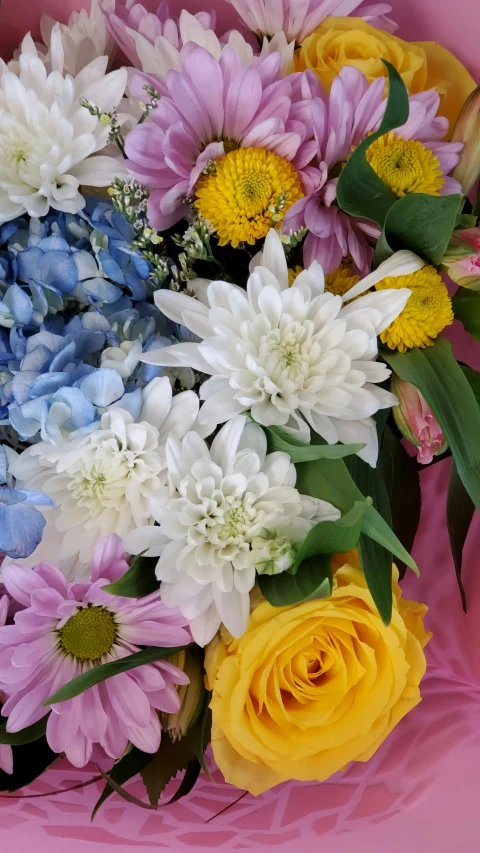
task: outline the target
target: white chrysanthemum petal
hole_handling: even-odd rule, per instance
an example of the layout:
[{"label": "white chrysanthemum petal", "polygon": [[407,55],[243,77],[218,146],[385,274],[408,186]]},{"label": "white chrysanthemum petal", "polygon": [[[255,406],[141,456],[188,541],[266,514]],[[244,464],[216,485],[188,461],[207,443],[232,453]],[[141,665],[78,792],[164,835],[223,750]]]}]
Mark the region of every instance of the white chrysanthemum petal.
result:
[{"label": "white chrysanthemum petal", "polygon": [[402,250],[395,253],[389,258],[383,262],[372,272],[351,288],[343,297],[344,301],[348,301],[369,290],[386,277],[396,277],[410,274],[416,272],[424,266],[425,262],[411,251],[407,250]]}]

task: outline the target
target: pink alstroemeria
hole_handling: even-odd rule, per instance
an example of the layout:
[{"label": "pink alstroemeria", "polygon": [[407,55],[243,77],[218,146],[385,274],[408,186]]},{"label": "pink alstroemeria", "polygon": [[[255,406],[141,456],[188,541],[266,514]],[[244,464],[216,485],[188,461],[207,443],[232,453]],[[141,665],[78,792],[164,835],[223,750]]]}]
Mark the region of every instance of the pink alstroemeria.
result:
[{"label": "pink alstroemeria", "polygon": [[101,664],[121,659],[139,651],[142,646],[174,647],[188,644],[192,638],[185,619],[177,609],[169,609],[161,601],[159,591],[139,599],[116,597],[102,588],[121,577],[128,569],[121,538],[112,534],[98,545],[91,559],[91,580],[68,583],[60,570],[47,563],[41,563],[33,569],[9,565],[3,567],[3,582],[10,596],[24,607],[14,615],[14,624],[0,628],[0,690],[8,695],[1,712],[7,719],[7,732],[19,732],[49,714],[46,731],[47,741],[55,753],[63,753],[75,767],[84,767],[89,761],[94,751],[115,760],[122,757],[130,742],[146,753],[155,753],[160,745],[161,731],[158,712],[175,713],[181,705],[175,685],[188,683],[188,676],[167,660],[159,660],[116,675],[88,689],[73,699],[53,705],[43,705],[57,690],[79,675]]},{"label": "pink alstroemeria", "polygon": [[[379,78],[369,85],[364,75],[353,66],[345,66],[334,80],[329,96],[324,92],[316,76],[309,70],[295,80],[296,94],[299,101],[298,114],[307,123],[310,115],[312,132],[316,146],[315,158],[309,166],[309,180],[315,184],[314,191],[298,201],[287,213],[282,225],[282,231],[287,234],[306,226],[309,230],[304,245],[304,259],[307,267],[316,259],[327,273],[335,272],[345,256],[350,255],[357,271],[364,276],[369,271],[372,253],[369,241],[379,236],[379,230],[373,223],[345,215],[336,205],[336,184],[343,164],[354,148],[370,133],[379,127],[385,110],[384,78]],[[435,154],[445,179],[440,191],[443,195],[461,192],[461,185],[448,175],[457,162],[462,143],[442,142],[448,127],[448,120],[436,115],[440,100],[437,91],[430,90],[409,96],[410,113],[407,122],[395,131],[395,135],[405,140],[416,139]]]},{"label": "pink alstroemeria", "polygon": [[[299,173],[306,193],[315,187],[308,170],[302,171],[313,158],[316,148],[311,131],[311,120],[305,111],[301,100],[292,98],[297,74],[281,78],[282,56],[275,52],[260,60],[255,66],[246,67],[235,50],[227,47],[218,60],[204,48],[188,45],[182,50],[179,71],[169,71],[165,81],[165,91],[149,120],[130,131],[126,139],[127,166],[131,175],[152,189],[148,204],[148,214],[151,225],[161,231],[177,223],[189,210],[188,200],[193,197],[196,182],[209,161],[220,159],[225,153],[225,143],[241,148],[261,148],[269,150],[292,163]],[[148,75],[153,85],[162,86],[163,80]]]},{"label": "pink alstroemeria", "polygon": [[259,36],[273,37],[280,32],[284,33],[289,41],[300,43],[310,34],[329,16],[345,16],[352,15],[361,17],[372,26],[382,28],[393,33],[397,28],[396,23],[386,16],[393,10],[390,4],[380,3],[361,8],[362,0],[227,0],[236,10],[245,25]]},{"label": "pink alstroemeria", "polygon": [[433,457],[442,453],[447,449],[448,445],[442,430],[431,409],[423,396],[414,385],[401,379],[394,373],[391,379],[391,391],[398,397],[399,405],[392,408],[396,424],[404,437],[418,448],[417,459],[421,464],[428,464],[432,462]]},{"label": "pink alstroemeria", "polygon": [[442,265],[451,279],[460,286],[480,292],[480,226],[469,229],[454,231],[447,250],[442,260]]},{"label": "pink alstroemeria", "polygon": [[469,194],[472,188],[480,176],[480,85],[471,94],[464,105],[457,120],[452,136],[452,140],[463,143],[464,147],[460,155],[459,161],[454,171],[454,176],[461,184],[465,195]]}]

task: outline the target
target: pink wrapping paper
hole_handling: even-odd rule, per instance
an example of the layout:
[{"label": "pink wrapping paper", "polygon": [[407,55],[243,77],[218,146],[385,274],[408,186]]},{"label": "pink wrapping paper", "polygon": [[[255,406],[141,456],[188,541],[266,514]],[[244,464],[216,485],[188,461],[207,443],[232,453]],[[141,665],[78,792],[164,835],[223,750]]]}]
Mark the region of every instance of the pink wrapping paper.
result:
[{"label": "pink wrapping paper", "polygon": [[[48,798],[0,799],[0,850],[10,850],[66,853],[147,850],[296,850],[301,849],[332,853],[400,853],[407,849],[415,853],[477,853],[480,848],[478,808],[478,766],[480,762],[480,570],[480,523],[473,523],[465,550],[465,584],[469,605],[468,616],[462,613],[448,546],[444,503],[449,462],[443,462],[423,475],[424,511],[414,554],[423,574],[419,580],[410,575],[404,588],[407,595],[430,604],[427,626],[435,634],[428,648],[429,670],[423,685],[423,702],[402,722],[369,764],[357,764],[322,785],[287,784],[256,799],[249,796],[209,823],[205,822],[238,797],[238,792],[224,784],[217,772],[215,788],[204,777],[188,799],[157,812],[138,809],[113,796],[91,825],[88,816],[101,786],[92,786]],[[480,80],[480,19],[477,0],[459,0],[449,4],[431,0],[392,0],[403,38],[439,40],[456,54]],[[3,0],[1,11],[0,46],[5,59],[29,27],[37,35],[40,9],[62,20],[83,3],[59,0]],[[61,767],[33,785],[31,793],[47,793],[89,778],[83,772]],[[480,347],[463,337],[460,328],[454,328],[448,336],[455,342],[457,356],[480,369]],[[204,4],[217,9],[222,26],[232,26],[231,7],[223,0]],[[184,4],[194,12],[204,5],[203,0],[189,0]],[[128,790],[142,797],[142,787],[134,782]]]}]

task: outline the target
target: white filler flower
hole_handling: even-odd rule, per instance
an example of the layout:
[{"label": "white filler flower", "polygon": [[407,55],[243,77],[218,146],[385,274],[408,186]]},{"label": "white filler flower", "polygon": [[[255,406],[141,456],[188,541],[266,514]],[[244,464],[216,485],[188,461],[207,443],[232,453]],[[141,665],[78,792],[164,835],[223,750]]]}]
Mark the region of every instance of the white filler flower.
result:
[{"label": "white filler flower", "polygon": [[125,171],[120,159],[98,154],[108,143],[109,127],[79,103],[81,97],[93,103],[105,114],[118,107],[126,86],[127,70],[123,68],[106,74],[108,56],[99,57],[87,65],[75,78],[63,72],[63,65],[48,73],[31,37],[27,35],[23,41],[19,61],[19,71],[16,75],[2,62],[0,71],[0,224],[26,213],[35,217],[47,215],[49,208],[74,214],[86,205],[79,185],[108,186],[114,178]]},{"label": "white filler flower", "polygon": [[165,315],[185,326],[202,339],[201,343],[181,343],[142,355],[141,361],[164,366],[186,365],[212,376],[200,388],[200,396],[205,402],[199,414],[199,422],[217,424],[250,410],[255,421],[266,426],[281,426],[308,442],[311,427],[330,444],[360,442],[367,446],[358,454],[374,467],[378,453],[376,430],[372,417],[378,410],[397,404],[396,396],[377,386],[389,377],[391,371],[382,363],[377,362],[377,337],[402,311],[410,295],[409,289],[387,289],[369,293],[345,305],[345,299],[351,300],[385,277],[403,275],[421,268],[424,262],[410,252],[398,252],[349,290],[344,299],[324,291],[324,274],[317,261],[301,273],[289,288],[287,264],[281,240],[272,229],[267,236],[263,253],[254,260],[246,292],[235,285],[220,281],[193,283],[199,299],[167,290],[156,291],[155,302]]},{"label": "white filler flower", "polygon": [[[257,424],[248,423],[244,416],[238,416],[222,427],[209,449],[197,433],[191,432],[181,441],[173,436],[168,439],[166,449],[168,472],[173,492],[167,488],[161,491],[151,500],[151,511],[160,526],[136,529],[125,538],[124,546],[129,553],[160,557],[156,571],[157,578],[162,581],[161,590],[163,602],[170,607],[178,607],[189,621],[195,641],[202,646],[210,641],[222,622],[233,636],[239,637],[247,627],[250,608],[249,592],[255,584],[256,568],[261,572],[277,573],[288,568],[288,561],[278,562],[280,549],[283,557],[320,520],[336,520],[341,514],[329,503],[301,495],[295,487],[296,472],[288,454],[281,452],[267,454],[265,433]],[[266,561],[263,547],[259,547],[259,540],[268,537],[268,531],[272,531],[271,539],[277,539],[277,548],[272,551],[273,560]],[[281,522],[281,544],[277,529]]]},{"label": "white filler flower", "polygon": [[92,552],[101,539],[113,533],[123,536],[136,527],[155,523],[150,514],[150,497],[167,483],[165,447],[169,434],[179,439],[194,428],[199,406],[198,397],[191,391],[183,392],[174,397],[168,377],[153,379],[143,391],[143,405],[137,423],[126,409],[114,408],[103,416],[100,428],[89,434],[58,445],[40,442],[28,448],[17,459],[11,469],[18,481],[35,489],[41,483],[41,490],[55,501],[57,507],[45,513],[47,523],[41,543],[25,564],[34,565],[40,561],[53,562],[68,574],[88,568]]}]

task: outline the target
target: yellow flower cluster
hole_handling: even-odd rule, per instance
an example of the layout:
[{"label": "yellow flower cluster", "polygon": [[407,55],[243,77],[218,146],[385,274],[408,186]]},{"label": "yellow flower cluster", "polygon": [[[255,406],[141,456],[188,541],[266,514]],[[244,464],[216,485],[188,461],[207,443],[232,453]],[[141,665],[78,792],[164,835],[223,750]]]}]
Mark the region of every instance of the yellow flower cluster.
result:
[{"label": "yellow flower cluster", "polygon": [[454,319],[451,300],[446,287],[437,271],[431,266],[425,266],[417,272],[407,275],[395,277],[387,277],[376,285],[377,290],[388,288],[410,288],[411,294],[404,309],[379,337],[391,349],[397,349],[402,353],[414,347],[424,348],[432,345],[437,337],[444,328],[452,323]]},{"label": "yellow flower cluster", "polygon": [[288,209],[304,195],[296,171],[289,162],[270,151],[258,148],[232,150],[218,161],[212,174],[203,177],[198,184],[196,206],[202,216],[210,222],[218,236],[220,246],[230,243],[235,249],[242,241],[253,245],[258,239],[265,237],[270,228],[279,225]]}]

